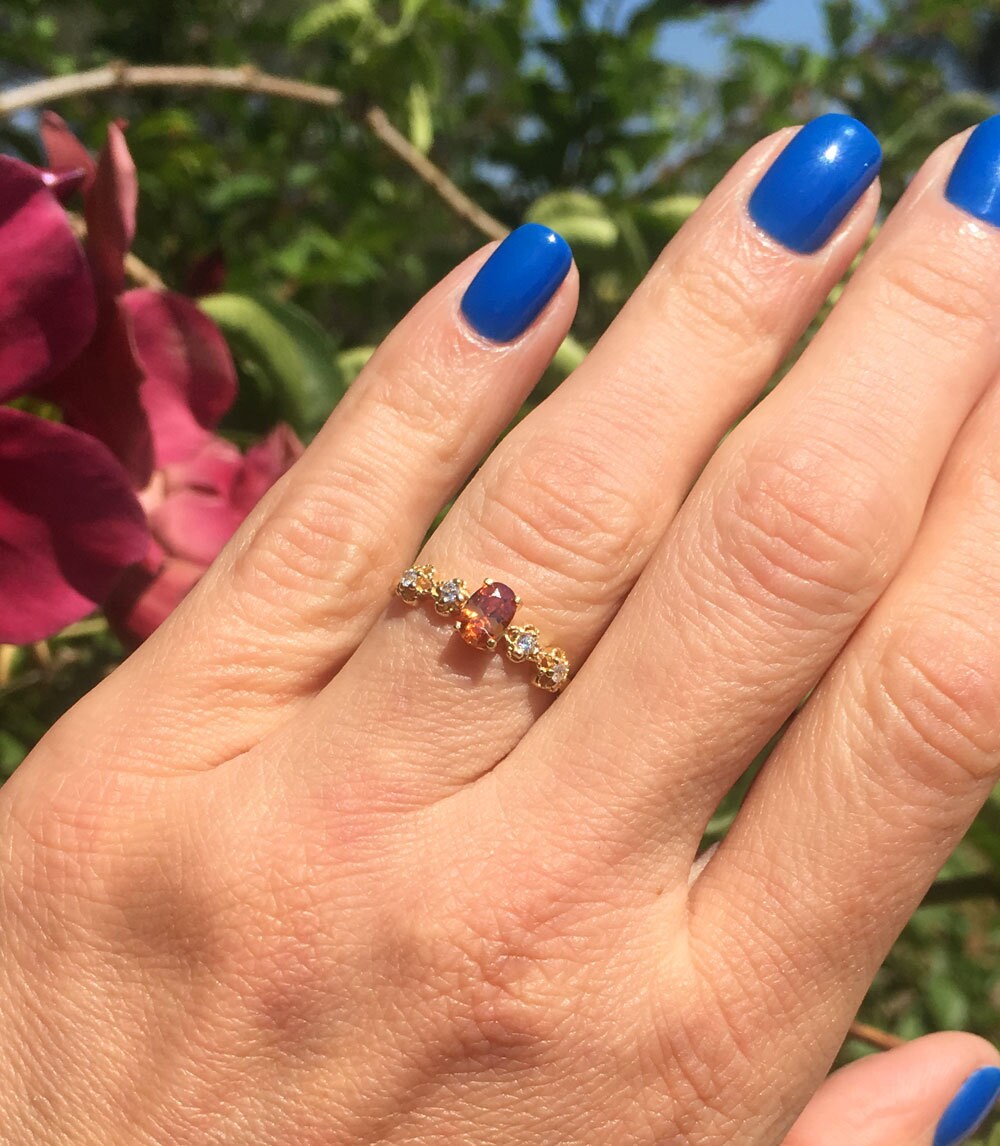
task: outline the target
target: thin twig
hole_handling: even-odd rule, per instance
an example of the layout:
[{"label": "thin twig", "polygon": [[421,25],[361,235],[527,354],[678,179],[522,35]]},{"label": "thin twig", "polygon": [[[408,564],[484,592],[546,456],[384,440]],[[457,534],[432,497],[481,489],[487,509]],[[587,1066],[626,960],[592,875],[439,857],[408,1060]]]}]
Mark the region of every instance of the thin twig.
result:
[{"label": "thin twig", "polygon": [[491,239],[503,239],[509,231],[505,226],[457,188],[447,175],[416,148],[406,138],[390,121],[382,108],[376,106],[369,108],[364,117],[373,133],[426,183],[458,214]]},{"label": "thin twig", "polygon": [[881,1050],[890,1050],[905,1045],[906,1040],[871,1025],[856,1021],[851,1024],[850,1031],[850,1037],[860,1040]]},{"label": "thin twig", "polygon": [[11,644],[0,644],[0,695],[2,695],[3,690],[10,680],[12,676],[15,657],[18,651],[18,646]]},{"label": "thin twig", "polygon": [[[132,66],[125,63],[115,63],[102,68],[34,82],[0,93],[0,114],[7,114],[74,96],[106,90],[151,87],[184,87],[224,89],[259,94],[332,108],[346,104],[344,94],[338,89],[264,73],[251,65],[235,68],[178,65]],[[508,229],[470,198],[436,165],[411,144],[394,126],[380,107],[372,106],[363,113],[362,119],[374,135],[438,195],[451,211],[491,239],[504,238]]]}]

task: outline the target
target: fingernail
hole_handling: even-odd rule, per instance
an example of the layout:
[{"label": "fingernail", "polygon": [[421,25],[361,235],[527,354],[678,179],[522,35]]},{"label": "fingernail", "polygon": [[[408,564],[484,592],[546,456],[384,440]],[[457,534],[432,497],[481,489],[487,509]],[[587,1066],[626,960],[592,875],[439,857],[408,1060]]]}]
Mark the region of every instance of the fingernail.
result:
[{"label": "fingernail", "polygon": [[478,333],[493,341],[506,342],[515,339],[527,329],[543,310],[565,278],[572,263],[572,254],[567,243],[559,234],[540,224],[528,223],[516,228],[501,242],[467,288],[461,304],[462,313]]},{"label": "fingernail", "polygon": [[1000,114],[981,123],[970,136],[952,171],[946,190],[946,197],[950,202],[985,222],[1000,227]]},{"label": "fingernail", "polygon": [[963,1084],[945,1111],[937,1127],[932,1146],[956,1146],[967,1141],[983,1123],[1000,1097],[1000,1067],[985,1067],[972,1074]]},{"label": "fingernail", "polygon": [[796,134],[762,178],[750,199],[749,210],[754,221],[776,241],[798,253],[813,253],[826,244],[877,176],[882,162],[881,146],[873,133],[858,120],[842,114],[828,114],[813,120]]}]

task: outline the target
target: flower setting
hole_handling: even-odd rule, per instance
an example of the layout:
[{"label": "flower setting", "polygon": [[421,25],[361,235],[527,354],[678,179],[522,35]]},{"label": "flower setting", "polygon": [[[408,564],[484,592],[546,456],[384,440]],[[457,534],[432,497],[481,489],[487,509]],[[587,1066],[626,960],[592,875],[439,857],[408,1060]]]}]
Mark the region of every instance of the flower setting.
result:
[{"label": "flower setting", "polygon": [[[110,123],[101,153],[94,159],[59,116],[46,112],[41,121],[48,166],[40,169],[11,156],[0,157],[0,311],[4,318],[4,337],[0,343],[0,643],[18,644],[43,640],[101,607],[125,643],[136,644],[149,635],[192,587],[266,489],[296,460],[303,448],[291,428],[282,424],[245,453],[215,431],[237,396],[237,373],[220,329],[190,299],[165,289],[126,289],[126,258],[135,236],[138,182],[122,122]],[[80,199],[86,235],[80,240],[66,205]]]}]

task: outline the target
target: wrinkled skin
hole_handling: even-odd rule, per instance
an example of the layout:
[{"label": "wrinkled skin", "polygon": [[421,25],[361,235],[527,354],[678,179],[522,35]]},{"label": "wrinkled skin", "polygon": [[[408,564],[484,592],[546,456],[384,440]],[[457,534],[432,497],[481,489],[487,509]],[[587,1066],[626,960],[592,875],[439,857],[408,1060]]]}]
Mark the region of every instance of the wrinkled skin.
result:
[{"label": "wrinkled skin", "polygon": [[[406,608],[391,592],[440,506],[485,453],[560,343],[574,312],[575,275],[520,340],[495,347],[463,325],[457,302],[488,251],[473,256],[425,298],[391,335],[310,449],[264,499],[184,604],[132,658],[55,727],[2,793],[0,1120],[11,1145],[153,1144],[587,1146],[684,1143],[696,1146],[930,1146],[935,1122],[964,1075],[998,1056],[975,1038],[942,1034],[822,1081],[879,962],[998,777],[1000,680],[1000,396],[989,388],[1000,367],[1000,233],[971,222],[940,193],[961,139],[931,157],[804,359],[718,449],[721,433],[761,390],[861,245],[877,210],[873,188],[825,250],[807,259],[777,247],[747,219],[748,192],[787,134],[756,147],[686,226],[582,368],[495,449],[420,555],[447,575],[497,577],[517,587],[529,618],[583,666],[553,705],[517,666],[461,646],[428,608]],[[732,783],[808,692],[812,697],[764,768],[725,842],[707,861],[696,859],[703,827]]]}]

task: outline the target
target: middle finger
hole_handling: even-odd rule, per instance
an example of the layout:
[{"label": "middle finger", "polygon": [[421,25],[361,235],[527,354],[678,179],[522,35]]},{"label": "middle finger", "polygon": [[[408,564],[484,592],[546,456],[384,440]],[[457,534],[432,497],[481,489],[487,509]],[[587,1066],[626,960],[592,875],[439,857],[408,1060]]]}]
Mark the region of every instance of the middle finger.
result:
[{"label": "middle finger", "polygon": [[[878,190],[864,194],[879,170],[880,150],[871,132],[847,116],[825,116],[797,133],[783,132],[759,145],[735,168],[670,246],[581,369],[504,441],[465,492],[418,560],[433,564],[443,576],[465,578],[473,590],[486,575],[508,583],[525,599],[518,615],[577,660],[587,653],[622,602],[704,461],[737,414],[760,392],[871,230]],[[546,695],[529,687],[530,668],[466,648],[430,610],[411,610],[397,604],[370,633],[356,655],[317,701],[308,729],[295,728],[293,748],[300,759],[303,735],[316,735],[315,759],[325,761],[354,737],[372,752],[372,726],[388,757],[383,768],[419,802],[485,772],[514,745],[546,702]],[[752,190],[780,153],[775,172],[794,183],[785,219],[747,212]],[[366,777],[380,766],[366,757]]]},{"label": "middle finger", "polygon": [[[508,810],[572,821],[574,808],[586,807],[591,829],[607,840],[616,835],[629,848],[647,844],[657,879],[685,879],[705,825],[724,793],[816,682],[891,580],[909,549],[943,461],[967,414],[1000,368],[1000,233],[975,221],[946,199],[944,189],[963,140],[955,138],[929,159],[816,339],[789,376],[724,443],[692,493],[637,588],[566,697],[529,735],[500,771]],[[599,811],[587,793],[603,792]]]}]

